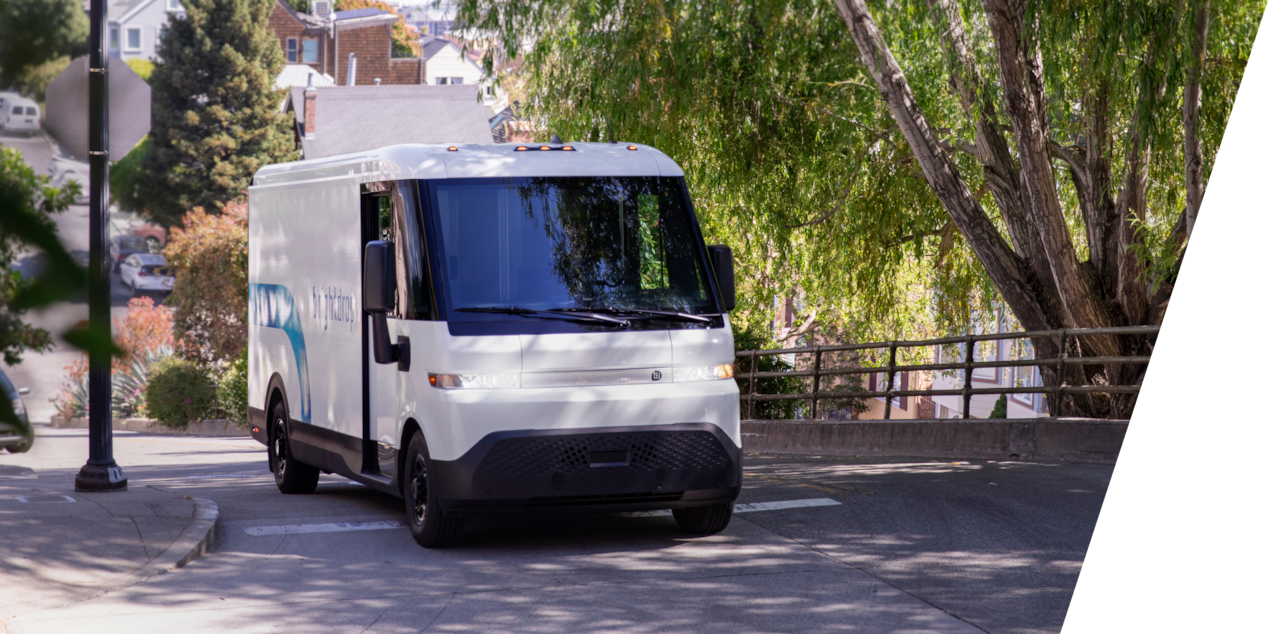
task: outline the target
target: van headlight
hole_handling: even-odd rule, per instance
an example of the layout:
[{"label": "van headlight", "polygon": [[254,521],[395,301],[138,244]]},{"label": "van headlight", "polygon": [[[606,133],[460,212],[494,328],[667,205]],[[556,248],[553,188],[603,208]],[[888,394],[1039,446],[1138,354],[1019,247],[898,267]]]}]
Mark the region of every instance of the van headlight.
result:
[{"label": "van headlight", "polygon": [[445,374],[429,373],[429,382],[432,386],[442,389],[492,389],[521,388],[520,374]]},{"label": "van headlight", "polygon": [[730,364],[717,364],[719,365],[673,367],[673,382],[683,382],[728,379],[734,377],[734,366]]},{"label": "van headlight", "polygon": [[12,407],[16,416],[21,416],[25,414],[25,408],[22,399],[18,398],[16,399],[12,399]]}]

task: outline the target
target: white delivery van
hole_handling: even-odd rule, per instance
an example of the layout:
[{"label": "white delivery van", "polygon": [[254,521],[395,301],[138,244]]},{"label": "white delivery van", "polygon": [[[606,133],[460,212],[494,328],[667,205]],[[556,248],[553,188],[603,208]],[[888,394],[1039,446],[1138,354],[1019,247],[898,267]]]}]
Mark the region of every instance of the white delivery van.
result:
[{"label": "white delivery van", "polygon": [[552,144],[540,145],[398,145],[370,152],[269,166],[257,172],[249,192],[249,414],[253,436],[268,446],[270,467],[283,494],[312,492],[321,472],[338,474],[403,498],[410,528],[421,546],[453,544],[466,517],[581,510],[604,512],[671,509],[682,530],[706,534],[724,529],[741,486],[739,399],[733,374],[734,346],[727,312],[735,305],[731,250],[704,244],[679,166],[658,150],[641,144]]},{"label": "white delivery van", "polygon": [[0,132],[7,135],[22,133],[28,136],[36,135],[40,130],[42,122],[39,105],[34,101],[26,98],[18,97],[16,98],[5,98],[0,105]]}]

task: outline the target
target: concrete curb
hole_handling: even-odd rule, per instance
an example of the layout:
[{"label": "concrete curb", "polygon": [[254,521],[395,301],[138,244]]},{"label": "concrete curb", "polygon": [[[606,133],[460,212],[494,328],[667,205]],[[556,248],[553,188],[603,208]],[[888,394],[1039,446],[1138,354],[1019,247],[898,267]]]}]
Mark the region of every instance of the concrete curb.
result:
[{"label": "concrete curb", "polygon": [[1036,418],[1032,419],[938,419],[932,420],[844,421],[760,420],[741,421],[741,431],[744,451],[752,453],[892,457],[1011,459],[1056,459],[1095,462],[1116,461],[1129,421],[1114,420]]},{"label": "concrete curb", "polygon": [[[133,431],[152,434],[191,436],[227,437],[249,436],[248,430],[226,419],[211,419],[191,423],[183,428],[170,428],[153,419],[135,418],[113,419],[112,429],[118,431]],[[54,428],[65,429],[88,429],[88,418],[66,418],[59,416],[52,416],[49,425]]]},{"label": "concrete curb", "polygon": [[[223,536],[223,527],[220,521],[218,506],[214,501],[198,498],[192,498],[195,504],[194,519],[168,547],[143,566],[118,578],[109,584],[98,587],[96,595],[116,592],[140,583],[148,579],[180,568],[208,553],[218,545]],[[176,557],[164,557],[170,553]]]}]

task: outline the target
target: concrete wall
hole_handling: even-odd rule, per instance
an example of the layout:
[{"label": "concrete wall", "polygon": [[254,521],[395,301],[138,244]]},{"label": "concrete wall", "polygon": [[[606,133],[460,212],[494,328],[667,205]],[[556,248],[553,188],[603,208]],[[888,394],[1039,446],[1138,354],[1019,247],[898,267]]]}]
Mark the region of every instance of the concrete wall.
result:
[{"label": "concrete wall", "polygon": [[744,452],[755,453],[867,456],[901,456],[947,458],[1022,459],[1028,458],[1091,461],[1112,461],[1116,459],[1128,425],[1127,421],[1035,418],[1010,420],[958,420],[954,419],[893,421],[743,421],[741,430]]}]

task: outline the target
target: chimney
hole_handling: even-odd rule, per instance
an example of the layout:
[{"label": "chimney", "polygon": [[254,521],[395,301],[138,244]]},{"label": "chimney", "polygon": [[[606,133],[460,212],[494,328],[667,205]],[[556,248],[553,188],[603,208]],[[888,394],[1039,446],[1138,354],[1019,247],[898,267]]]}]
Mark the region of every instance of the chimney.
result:
[{"label": "chimney", "polygon": [[379,78],[375,78],[374,80],[374,84],[377,86],[381,85],[381,79]]},{"label": "chimney", "polygon": [[348,69],[346,79],[346,86],[356,86],[356,57],[355,53],[349,53]]},{"label": "chimney", "polygon": [[315,135],[316,108],[316,93],[313,74],[309,74],[308,79],[308,84],[304,93],[304,136],[309,137]]}]

